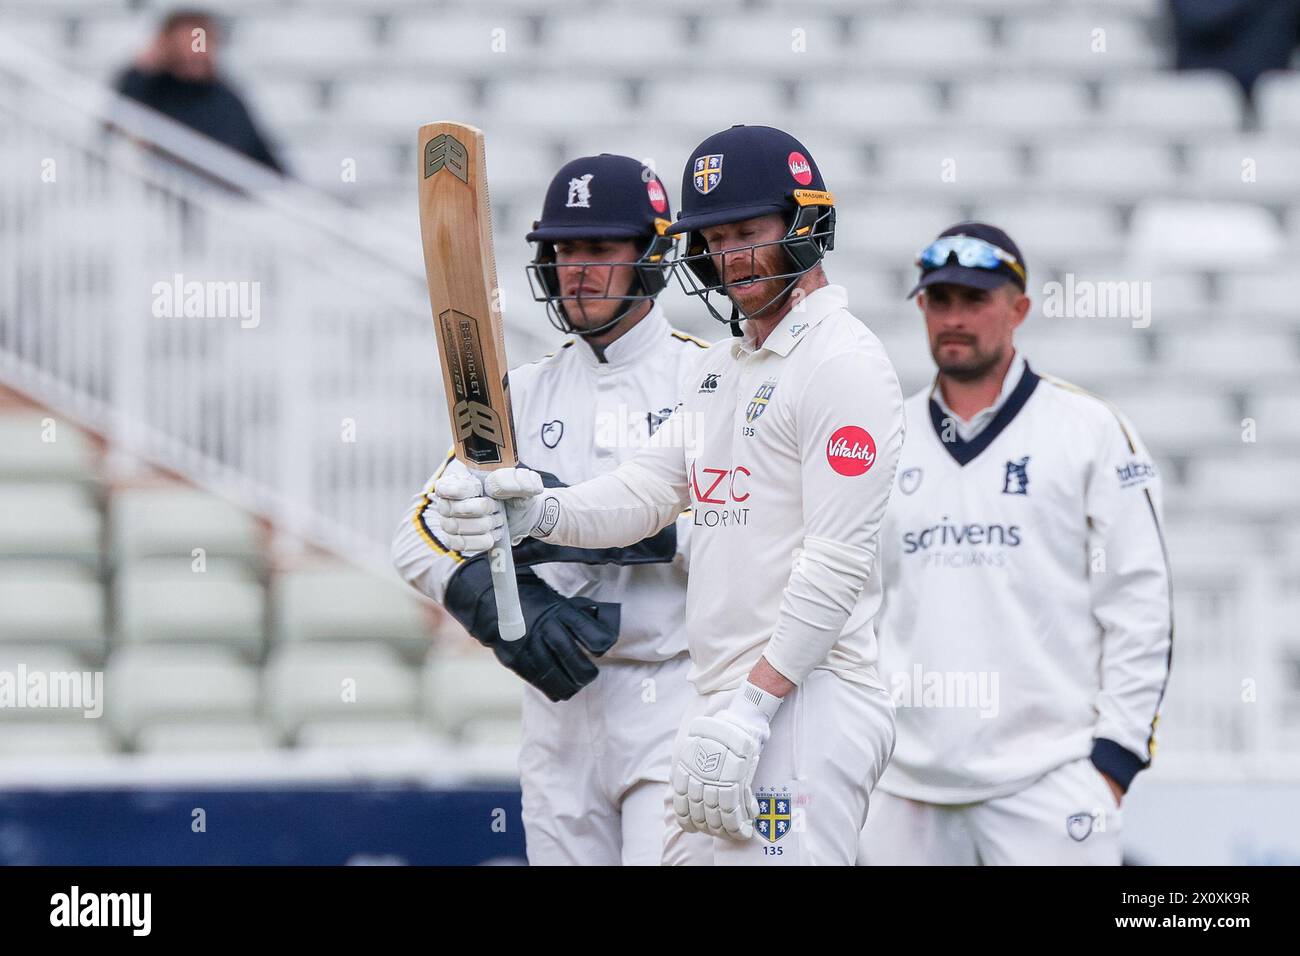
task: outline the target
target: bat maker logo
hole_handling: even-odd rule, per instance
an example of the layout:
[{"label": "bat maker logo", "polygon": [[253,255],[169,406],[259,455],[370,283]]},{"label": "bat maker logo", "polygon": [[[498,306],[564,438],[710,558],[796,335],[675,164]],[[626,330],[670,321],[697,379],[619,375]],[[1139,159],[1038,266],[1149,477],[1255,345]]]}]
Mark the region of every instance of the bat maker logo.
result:
[{"label": "bat maker logo", "polygon": [[464,182],[468,183],[468,152],[465,146],[452,136],[444,133],[433,138],[426,143],[424,154],[425,165],[424,178],[428,178],[445,168],[451,172]]},{"label": "bat maker logo", "polygon": [[453,409],[456,431],[455,440],[463,444],[467,458],[477,464],[501,463],[506,439],[501,417],[488,401],[489,395],[483,375],[483,352],[477,320],[452,308],[439,315],[443,346],[450,367],[454,400]]}]

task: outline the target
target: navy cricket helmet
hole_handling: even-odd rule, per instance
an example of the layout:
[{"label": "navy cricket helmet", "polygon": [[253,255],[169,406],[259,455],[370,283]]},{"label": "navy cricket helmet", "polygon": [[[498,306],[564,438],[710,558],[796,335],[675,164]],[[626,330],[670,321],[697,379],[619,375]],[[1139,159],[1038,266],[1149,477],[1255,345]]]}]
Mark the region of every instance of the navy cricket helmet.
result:
[{"label": "navy cricket helmet", "polygon": [[711,292],[725,292],[727,282],[719,274],[700,230],[711,226],[737,222],[774,213],[786,216],[787,230],[780,240],[747,246],[752,259],[758,248],[778,244],[787,255],[789,270],[766,278],[789,280],[766,306],[746,318],[755,318],[784,301],[800,277],[820,263],[825,253],[834,247],[835,203],[810,152],[792,135],[771,127],[737,125],[708,137],[694,149],[683,173],[682,208],[669,233],[687,235],[686,252],[678,261],[688,269],[678,271],[685,292],[701,297],[715,319],[735,324],[740,314],[734,303],[729,317],[723,315],[708,301]]},{"label": "navy cricket helmet", "polygon": [[[666,287],[675,240],[667,234],[672,215],[666,190],[654,171],[637,160],[611,153],[572,159],[557,172],[547,191],[541,216],[525,239],[536,244],[535,257],[526,268],[535,301],[545,302],[551,323],[562,332],[591,335],[607,331],[619,323],[636,304],[654,298]],[[639,256],[630,264],[634,271],[630,287],[622,295],[608,295],[616,269],[608,262],[566,262],[565,266],[592,270],[593,276],[603,276],[604,295],[584,296],[589,299],[615,299],[625,302],[611,320],[596,328],[577,327],[566,313],[566,304],[583,296],[565,296],[560,284],[554,244],[566,240],[644,240]]]}]

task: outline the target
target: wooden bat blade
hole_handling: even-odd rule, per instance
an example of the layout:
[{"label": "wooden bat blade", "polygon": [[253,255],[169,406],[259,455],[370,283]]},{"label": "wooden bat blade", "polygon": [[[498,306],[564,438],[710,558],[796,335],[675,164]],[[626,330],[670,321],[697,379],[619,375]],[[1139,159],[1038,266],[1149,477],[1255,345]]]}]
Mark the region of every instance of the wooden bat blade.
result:
[{"label": "wooden bat blade", "polygon": [[472,468],[487,470],[517,465],[518,459],[511,411],[502,318],[500,313],[487,181],[484,137],[479,128],[447,121],[423,125],[419,131],[419,209],[427,280],[441,359],[456,456]]},{"label": "wooden bat blade", "polygon": [[[509,393],[508,373],[491,230],[491,211],[487,185],[485,143],[480,129],[453,121],[423,125],[419,131],[419,211],[427,280],[442,369],[456,458],[477,471],[516,466],[518,459]],[[505,540],[488,553],[501,637],[508,642],[524,637],[525,631],[504,505],[497,503]]]}]

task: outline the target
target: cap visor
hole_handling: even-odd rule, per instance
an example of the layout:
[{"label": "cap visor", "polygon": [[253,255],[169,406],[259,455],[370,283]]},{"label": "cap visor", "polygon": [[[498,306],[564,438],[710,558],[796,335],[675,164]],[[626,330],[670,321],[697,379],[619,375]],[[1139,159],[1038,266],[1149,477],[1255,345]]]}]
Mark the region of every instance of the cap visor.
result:
[{"label": "cap visor", "polygon": [[535,229],[527,234],[524,239],[529,242],[540,241],[553,241],[567,239],[632,239],[651,236],[652,232],[650,228],[640,230],[626,224],[612,224],[593,223],[587,224],[545,226]]},{"label": "cap visor", "polygon": [[1010,277],[998,271],[965,267],[955,264],[949,264],[925,274],[905,298],[911,298],[924,288],[938,284],[951,284],[986,290],[993,290],[1012,281]]},{"label": "cap visor", "polygon": [[681,217],[666,230],[668,235],[678,235],[716,225],[737,222],[766,215],[788,211],[792,206],[782,203],[768,203],[764,204],[753,204],[713,210],[695,215]]}]

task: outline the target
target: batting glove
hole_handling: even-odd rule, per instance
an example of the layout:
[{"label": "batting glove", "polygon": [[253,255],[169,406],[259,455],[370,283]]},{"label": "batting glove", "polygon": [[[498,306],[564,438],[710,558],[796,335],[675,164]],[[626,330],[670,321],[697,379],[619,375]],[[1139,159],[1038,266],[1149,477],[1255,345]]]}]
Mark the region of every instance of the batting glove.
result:
[{"label": "batting glove", "polygon": [[770,735],[770,722],[782,701],[747,681],[737,692],[728,707],[714,715],[693,718],[675,756],[671,776],[674,812],[679,825],[685,832],[701,832],[738,841],[750,840],[754,832],[753,821],[759,810],[752,788],[761,750]]},{"label": "batting glove", "polygon": [[541,503],[536,497],[543,489],[543,481],[539,473],[523,468],[511,468],[490,472],[481,480],[477,475],[465,473],[445,475],[435,483],[433,503],[440,517],[440,535],[449,549],[461,552],[477,552],[491,550],[501,540],[503,523],[497,502],[504,501],[512,544],[519,543],[536,523],[541,511]]}]

